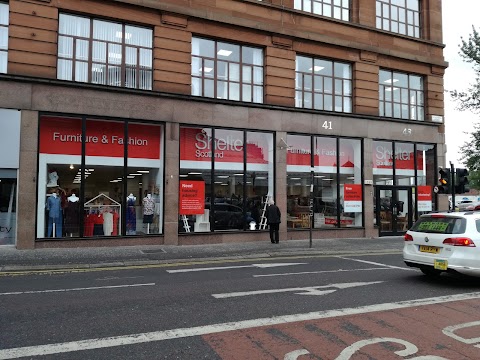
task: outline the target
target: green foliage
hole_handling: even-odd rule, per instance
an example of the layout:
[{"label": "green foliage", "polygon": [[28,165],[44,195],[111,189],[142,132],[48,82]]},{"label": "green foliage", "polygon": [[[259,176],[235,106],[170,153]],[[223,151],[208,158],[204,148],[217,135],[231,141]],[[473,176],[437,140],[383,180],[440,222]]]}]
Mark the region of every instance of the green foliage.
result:
[{"label": "green foliage", "polygon": [[480,35],[477,31],[474,26],[472,26],[473,32],[469,36],[468,40],[461,38],[461,45],[459,45],[460,50],[459,54],[466,63],[471,63],[475,72],[475,77],[467,90],[468,91],[459,91],[455,90],[450,92],[452,98],[456,100],[458,104],[458,108],[461,110],[468,110],[474,112],[480,112]]},{"label": "green foliage", "polygon": [[[457,102],[459,110],[468,110],[475,113],[480,113],[480,35],[473,25],[472,27],[473,31],[469,36],[468,41],[462,38],[460,48],[459,54],[466,63],[471,63],[475,72],[475,79],[472,79],[470,86],[465,92],[455,91],[450,92],[451,95]],[[474,131],[471,133],[465,133],[471,137],[460,147],[461,159],[460,159],[469,171],[469,187],[472,189],[480,189],[480,124],[474,124]]]}]

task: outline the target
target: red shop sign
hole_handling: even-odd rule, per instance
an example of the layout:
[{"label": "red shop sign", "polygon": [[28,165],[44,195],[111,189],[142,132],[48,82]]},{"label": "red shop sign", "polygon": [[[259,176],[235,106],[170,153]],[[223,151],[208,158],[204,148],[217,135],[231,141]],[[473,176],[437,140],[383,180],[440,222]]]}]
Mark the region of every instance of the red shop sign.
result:
[{"label": "red shop sign", "polygon": [[[337,160],[337,152],[335,147],[331,147],[327,143],[322,146],[317,147],[314,157],[314,166],[336,166]],[[292,147],[287,149],[287,165],[299,165],[310,166],[311,162],[311,156],[309,148],[307,149],[303,148],[296,146],[298,147]],[[340,153],[340,167],[345,168],[353,168],[354,166],[352,159],[354,158],[353,153],[353,149],[350,147],[345,147]]]},{"label": "red shop sign", "polygon": [[[211,135],[206,133],[200,128],[180,128],[180,159],[190,161],[211,161],[212,153],[212,149],[215,148],[215,161],[220,162],[227,162],[244,163],[244,152],[243,139],[234,138],[227,135],[225,138],[220,138],[212,139]],[[247,163],[268,164],[268,150],[256,144],[251,143],[247,143]]]},{"label": "red shop sign", "polygon": [[[390,147],[386,147],[379,143],[373,150],[373,167],[383,169],[393,169],[393,156],[392,151]],[[397,170],[403,169],[404,170],[415,170],[414,162],[415,153],[412,150],[403,148],[401,144],[397,144],[395,154],[395,165]],[[419,151],[417,154],[417,170],[423,170],[423,153]]]},{"label": "red shop sign", "polygon": [[418,197],[418,201],[432,201],[432,187],[427,185],[428,186],[422,185],[424,186],[417,186]]},{"label": "red shop sign", "polygon": [[185,215],[204,214],[205,202],[205,182],[200,180],[180,180],[179,189],[179,215]]},{"label": "red shop sign", "polygon": [[[40,128],[40,153],[71,155],[81,155],[82,141],[82,120],[75,118],[45,117],[41,117]],[[86,133],[85,140],[86,156],[124,157],[124,124],[120,122],[93,120],[87,120]],[[128,158],[160,159],[160,149],[161,127],[156,125],[132,124],[128,124]]]}]

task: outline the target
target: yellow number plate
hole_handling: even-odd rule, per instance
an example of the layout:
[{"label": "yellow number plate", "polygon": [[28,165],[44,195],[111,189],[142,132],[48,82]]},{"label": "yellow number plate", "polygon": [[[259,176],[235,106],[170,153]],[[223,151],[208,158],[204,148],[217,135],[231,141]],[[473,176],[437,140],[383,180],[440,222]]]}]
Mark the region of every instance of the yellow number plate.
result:
[{"label": "yellow number plate", "polygon": [[447,270],[448,266],[448,264],[447,260],[434,260],[434,268],[440,270]]},{"label": "yellow number plate", "polygon": [[435,253],[435,254],[439,253],[440,249],[440,248],[432,246],[428,246],[420,245],[419,248],[420,252]]}]

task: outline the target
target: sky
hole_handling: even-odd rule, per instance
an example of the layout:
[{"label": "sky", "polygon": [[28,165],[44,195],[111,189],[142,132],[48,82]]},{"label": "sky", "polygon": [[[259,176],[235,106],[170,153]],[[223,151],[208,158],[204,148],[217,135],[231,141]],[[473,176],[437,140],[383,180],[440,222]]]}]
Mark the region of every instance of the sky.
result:
[{"label": "sky", "polygon": [[[466,40],[472,32],[472,24],[478,30],[480,30],[480,0],[442,0],[443,26],[443,43],[446,45],[444,49],[444,58],[449,63],[449,67],[446,71],[444,79],[444,86],[446,91],[453,90],[466,90],[475,79],[474,72],[470,63],[464,62],[458,54],[462,36]],[[446,92],[445,95],[445,119],[447,151],[446,158],[446,167],[451,162],[457,167],[461,165],[460,158],[460,147],[464,142],[469,140],[469,136],[464,132],[471,133],[473,130],[473,124],[480,122],[480,114],[475,114],[468,111],[462,111],[456,110],[457,105]]]}]

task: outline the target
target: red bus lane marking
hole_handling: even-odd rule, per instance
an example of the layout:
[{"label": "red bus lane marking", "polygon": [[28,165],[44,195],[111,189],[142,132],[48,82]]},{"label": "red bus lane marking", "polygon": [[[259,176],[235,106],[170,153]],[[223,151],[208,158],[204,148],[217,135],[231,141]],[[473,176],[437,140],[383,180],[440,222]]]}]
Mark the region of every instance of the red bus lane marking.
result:
[{"label": "red bus lane marking", "polygon": [[304,360],[310,359],[341,360],[376,359],[441,360],[480,359],[480,313],[478,299],[459,301],[368,313],[305,321],[204,335],[204,339],[222,359],[231,360],[255,359]]}]

